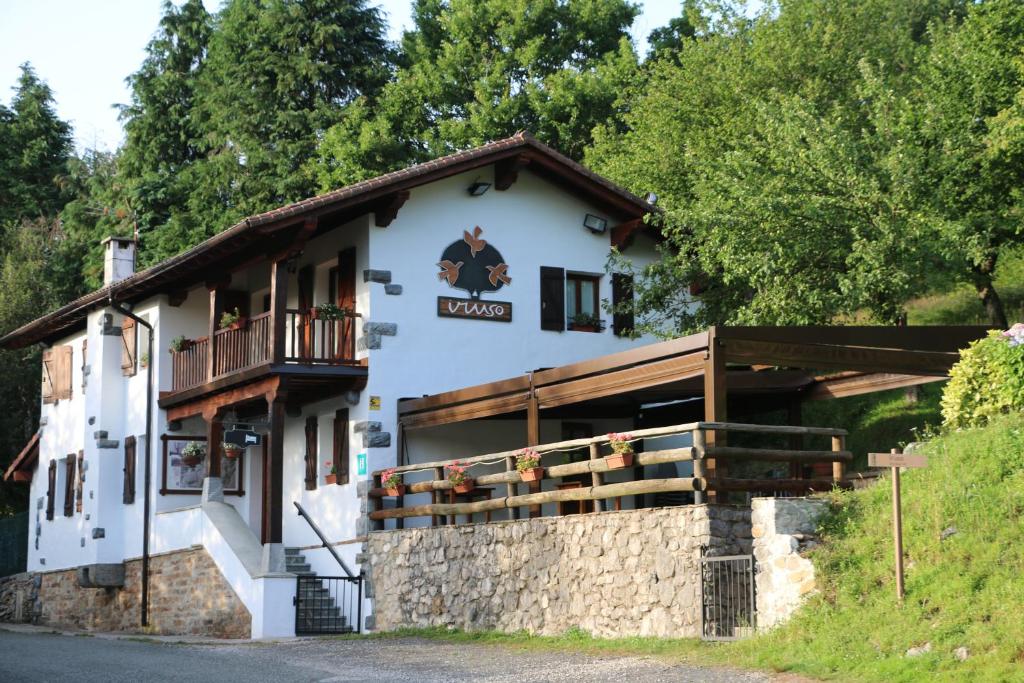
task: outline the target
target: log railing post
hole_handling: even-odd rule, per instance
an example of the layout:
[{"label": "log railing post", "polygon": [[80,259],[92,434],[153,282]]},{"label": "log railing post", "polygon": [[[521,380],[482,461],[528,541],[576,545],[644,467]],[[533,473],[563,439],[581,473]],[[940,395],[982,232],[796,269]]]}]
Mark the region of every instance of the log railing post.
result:
[{"label": "log railing post", "polygon": [[[515,458],[510,455],[505,457],[506,471],[510,473],[516,472]],[[510,481],[507,485],[506,489],[507,493],[507,497],[512,498],[518,495],[518,488],[515,482]],[[519,507],[511,507],[509,510],[509,518],[514,520],[519,518]]]},{"label": "log railing post", "polygon": [[[433,481],[439,481],[443,480],[444,475],[442,467],[435,467],[433,470]],[[438,504],[440,501],[441,491],[434,489],[432,492],[432,500],[434,504]],[[432,515],[431,520],[432,526],[437,526],[444,522],[443,517],[439,517],[435,515]]]},{"label": "log railing post", "polygon": [[[832,465],[833,471],[833,480],[835,483],[839,483],[843,480],[844,474],[844,463],[841,461],[834,461]],[[845,436],[840,435],[832,437],[832,451],[841,451],[845,450]]]},{"label": "log railing post", "polygon": [[[599,445],[593,442],[589,447],[589,457],[592,464],[600,458]],[[597,487],[603,485],[603,476],[598,472],[592,470],[591,472],[592,486]],[[597,513],[602,510],[602,501],[598,500],[593,500],[593,512]]]},{"label": "log railing post", "polygon": [[[697,429],[692,432],[692,438],[694,451],[693,468],[693,477],[701,481],[706,481],[706,475],[704,461],[706,450],[706,437],[703,429]],[[706,502],[705,490],[696,490],[694,493],[694,500],[695,504],[702,504]]]}]

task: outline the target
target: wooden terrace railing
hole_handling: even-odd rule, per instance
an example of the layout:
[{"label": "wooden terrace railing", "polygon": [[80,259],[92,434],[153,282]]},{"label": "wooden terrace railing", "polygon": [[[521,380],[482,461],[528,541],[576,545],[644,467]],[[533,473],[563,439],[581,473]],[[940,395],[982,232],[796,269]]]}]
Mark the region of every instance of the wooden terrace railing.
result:
[{"label": "wooden terrace railing", "polygon": [[[695,502],[703,502],[706,491],[793,492],[824,491],[837,486],[847,487],[843,479],[844,464],[852,460],[852,454],[845,449],[845,429],[707,422],[697,422],[672,426],[630,431],[634,440],[659,438],[691,433],[693,446],[635,453],[632,467],[620,471],[631,472],[633,467],[688,461],[693,461],[694,476],[605,483],[604,475],[612,470],[600,452],[609,442],[607,435],[539,445],[530,448],[541,455],[541,466],[545,467],[543,480],[556,480],[569,476],[591,474],[591,486],[518,494],[518,485],[524,482],[515,465],[519,449],[459,459],[413,464],[394,468],[405,486],[405,495],[398,496],[394,507],[385,508],[383,502],[389,493],[381,485],[381,470],[373,473],[373,486],[368,494],[374,507],[369,516],[381,529],[384,520],[417,517],[448,518],[452,524],[456,515],[470,515],[508,509],[510,517],[516,518],[520,507],[572,501],[594,501],[594,511],[600,511],[600,501],[623,496],[672,492],[695,492]],[[704,462],[708,457],[728,461],[757,461],[808,464],[832,462],[832,479],[774,479],[706,478]],[[767,437],[823,436],[831,438],[831,450],[707,446],[707,432],[745,432]],[[506,496],[467,502],[441,503],[439,494],[454,487],[445,477],[445,465],[463,464],[476,485],[506,485]],[[589,450],[589,460],[545,466],[544,457],[584,448]],[[405,506],[404,496],[429,492],[433,501],[428,504]],[[504,471],[472,475],[470,468],[504,464]],[[424,472],[433,473],[429,480],[405,483],[405,476]]]},{"label": "wooden terrace railing", "polygon": [[[180,351],[172,351],[172,391],[183,391],[226,376],[273,362],[329,366],[354,364],[357,313],[338,320],[324,320],[294,309],[286,309],[285,314],[283,359],[274,360],[272,350],[272,315],[268,312],[249,318],[246,324],[237,329],[226,328],[215,331],[212,339],[205,337],[196,340]],[[213,365],[208,364],[212,346]]]}]

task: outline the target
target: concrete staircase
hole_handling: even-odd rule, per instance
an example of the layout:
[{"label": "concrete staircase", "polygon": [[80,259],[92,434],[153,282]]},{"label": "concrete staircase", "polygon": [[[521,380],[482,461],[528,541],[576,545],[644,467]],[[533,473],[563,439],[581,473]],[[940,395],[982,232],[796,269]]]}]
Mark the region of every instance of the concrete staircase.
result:
[{"label": "concrete staircase", "polygon": [[[330,587],[324,580],[318,580],[310,565],[297,548],[285,548],[286,571],[303,578],[298,582],[298,589],[296,597],[296,634],[354,633],[355,629],[349,624],[347,616],[342,613],[342,606],[338,605],[336,599],[340,595],[349,597],[345,592],[349,588],[346,582],[334,581]],[[354,604],[355,596],[351,596],[349,603]]]}]

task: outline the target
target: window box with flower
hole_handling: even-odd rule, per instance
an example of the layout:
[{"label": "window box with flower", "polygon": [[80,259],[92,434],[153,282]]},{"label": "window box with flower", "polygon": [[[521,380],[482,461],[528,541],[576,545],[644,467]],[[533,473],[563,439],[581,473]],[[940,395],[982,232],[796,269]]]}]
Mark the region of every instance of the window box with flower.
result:
[{"label": "window box with flower", "polygon": [[622,469],[632,466],[634,457],[634,450],[632,442],[633,436],[627,433],[609,433],[607,437],[613,453],[604,457],[604,459],[609,469]]},{"label": "window box with flower", "polygon": [[395,468],[385,469],[381,474],[381,485],[385,490],[386,495],[392,497],[398,497],[404,495],[406,488],[402,481],[402,475],[395,470]]},{"label": "window box with flower", "polygon": [[539,481],[543,478],[545,468],[540,466],[541,458],[540,454],[534,449],[528,448],[519,452],[516,456],[516,468],[524,482]]},{"label": "window box with flower", "polygon": [[337,470],[336,466],[332,460],[325,461],[325,466],[329,469],[329,473],[325,475],[325,483],[329,485],[337,484]]},{"label": "window box with flower", "polygon": [[445,466],[448,480],[452,484],[454,492],[462,494],[468,493],[474,490],[475,486],[474,480],[466,475],[466,466],[456,460],[455,462]]}]

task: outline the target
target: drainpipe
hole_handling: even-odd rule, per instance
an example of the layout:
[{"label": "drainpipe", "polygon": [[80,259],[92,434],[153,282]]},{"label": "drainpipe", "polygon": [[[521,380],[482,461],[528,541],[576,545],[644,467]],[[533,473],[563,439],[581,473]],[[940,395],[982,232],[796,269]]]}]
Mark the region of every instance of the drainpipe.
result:
[{"label": "drainpipe", "polygon": [[150,555],[149,551],[151,504],[151,459],[153,432],[153,370],[155,359],[153,352],[154,329],[151,324],[114,301],[113,292],[108,296],[108,303],[111,308],[148,329],[147,353],[149,360],[147,364],[146,421],[146,451],[144,467],[144,517],[142,555],[140,622],[143,627],[148,626],[149,570]]}]

